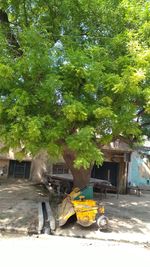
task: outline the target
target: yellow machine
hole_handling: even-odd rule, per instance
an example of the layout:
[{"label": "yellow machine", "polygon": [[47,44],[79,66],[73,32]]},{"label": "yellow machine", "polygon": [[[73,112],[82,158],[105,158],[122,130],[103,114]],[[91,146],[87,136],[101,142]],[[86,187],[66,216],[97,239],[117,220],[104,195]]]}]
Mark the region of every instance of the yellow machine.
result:
[{"label": "yellow machine", "polygon": [[66,196],[62,203],[59,207],[59,226],[63,226],[72,215],[76,214],[77,219],[77,223],[85,227],[87,227],[91,225],[96,222],[99,227],[104,229],[105,228],[106,229],[108,225],[108,220],[106,216],[104,216],[104,207],[97,204],[97,202],[92,199],[85,199],[85,197],[82,193],[82,192],[79,188],[75,188],[70,194]]}]

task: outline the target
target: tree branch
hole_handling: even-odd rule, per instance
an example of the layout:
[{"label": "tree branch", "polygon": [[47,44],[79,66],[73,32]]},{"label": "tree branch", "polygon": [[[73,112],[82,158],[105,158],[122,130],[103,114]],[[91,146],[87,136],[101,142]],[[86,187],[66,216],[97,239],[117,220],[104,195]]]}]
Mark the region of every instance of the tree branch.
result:
[{"label": "tree branch", "polygon": [[143,114],[145,110],[143,107],[139,112],[138,110],[137,116],[139,116]]},{"label": "tree branch", "polygon": [[14,34],[11,29],[9,19],[8,21],[8,16],[6,12],[0,9],[0,22],[2,25],[3,30],[9,45],[10,46],[14,49],[13,50],[17,56],[22,56],[23,52],[20,50],[20,46]]},{"label": "tree branch", "polygon": [[148,122],[146,122],[140,125],[141,127],[150,126],[150,121]]},{"label": "tree branch", "polygon": [[145,111],[145,109],[143,107],[139,112],[138,110],[137,117],[137,121],[139,124],[139,120],[142,114],[143,115]]},{"label": "tree branch", "polygon": [[28,20],[27,11],[26,7],[26,3],[25,0],[23,2],[24,15],[25,19],[25,23],[26,27],[29,25]]}]

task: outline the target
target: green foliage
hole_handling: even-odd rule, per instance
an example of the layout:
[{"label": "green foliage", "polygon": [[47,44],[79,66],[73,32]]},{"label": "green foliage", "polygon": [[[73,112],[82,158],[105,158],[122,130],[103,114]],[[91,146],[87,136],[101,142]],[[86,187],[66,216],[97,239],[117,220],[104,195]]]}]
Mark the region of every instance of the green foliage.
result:
[{"label": "green foliage", "polygon": [[69,122],[80,121],[86,121],[87,119],[87,113],[84,106],[80,102],[74,101],[74,103],[69,105],[64,106],[63,110],[62,110],[64,114],[64,115]]},{"label": "green foliage", "polygon": [[100,119],[104,119],[107,118],[105,119],[109,118],[111,119],[111,118],[113,115],[113,113],[111,109],[106,107],[100,108],[100,107],[96,109],[93,111],[93,112],[95,116],[95,118]]},{"label": "green foliage", "polygon": [[[75,166],[87,168],[95,162],[100,165],[103,159],[99,147],[110,142],[114,138],[121,136],[131,140],[139,140],[144,133],[149,136],[150,92],[150,1],[124,0],[119,1],[113,0],[71,0],[39,0],[24,1],[14,0],[1,0],[0,9],[7,13],[10,24],[2,21],[0,28],[0,129],[1,141],[5,143],[7,147],[17,148],[23,144],[25,154],[29,152],[35,154],[42,149],[47,150],[50,155],[56,157],[62,153],[65,145],[76,153]],[[22,54],[13,53],[17,50]]]},{"label": "green foliage", "polygon": [[69,148],[77,153],[77,158],[75,161],[75,167],[78,168],[82,167],[82,165],[85,169],[90,167],[91,164],[94,164],[95,161],[98,165],[102,163],[103,159],[102,153],[101,152],[95,145],[93,140],[95,136],[95,132],[94,128],[87,126],[83,128],[82,128],[74,134],[73,135],[68,137],[67,140],[67,144]]}]

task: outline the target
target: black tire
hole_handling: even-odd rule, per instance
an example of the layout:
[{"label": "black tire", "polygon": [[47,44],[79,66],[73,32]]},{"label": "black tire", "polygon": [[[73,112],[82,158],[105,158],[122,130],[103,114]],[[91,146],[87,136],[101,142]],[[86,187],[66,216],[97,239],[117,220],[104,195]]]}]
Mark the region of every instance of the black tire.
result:
[{"label": "black tire", "polygon": [[60,186],[60,190],[62,194],[69,194],[71,190],[71,184],[68,182],[64,182],[66,183],[62,183]]},{"label": "black tire", "polygon": [[98,225],[99,229],[106,230],[108,229],[108,218],[104,215],[102,215],[98,217],[96,221],[97,225]]}]

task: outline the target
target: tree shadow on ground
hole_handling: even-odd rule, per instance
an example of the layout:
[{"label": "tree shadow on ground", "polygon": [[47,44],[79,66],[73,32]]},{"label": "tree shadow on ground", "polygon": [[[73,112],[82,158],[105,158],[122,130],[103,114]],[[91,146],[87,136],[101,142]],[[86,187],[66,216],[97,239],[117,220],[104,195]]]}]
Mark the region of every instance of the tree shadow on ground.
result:
[{"label": "tree shadow on ground", "polygon": [[119,232],[127,232],[131,233],[134,232],[138,233],[142,233],[144,234],[149,232],[150,230],[150,194],[144,194],[140,197],[133,195],[120,195],[118,200],[115,195],[111,194],[106,196],[108,197],[104,199],[103,198],[101,202],[105,205],[106,213],[109,219],[112,231]]}]

